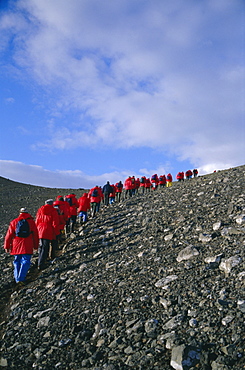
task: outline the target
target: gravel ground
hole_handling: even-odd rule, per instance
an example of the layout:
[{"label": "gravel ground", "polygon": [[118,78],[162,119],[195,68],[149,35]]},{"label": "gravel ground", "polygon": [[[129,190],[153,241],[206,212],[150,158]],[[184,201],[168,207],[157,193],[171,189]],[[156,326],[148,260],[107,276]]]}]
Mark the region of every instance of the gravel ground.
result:
[{"label": "gravel ground", "polygon": [[[0,366],[10,369],[107,369],[168,369],[239,370],[245,368],[244,339],[244,318],[245,306],[244,283],[245,272],[244,253],[245,211],[244,198],[244,183],[245,165],[179,183],[174,183],[172,188],[159,189],[146,195],[139,194],[118,204],[103,207],[95,219],[90,219],[85,226],[77,227],[76,232],[67,239],[59,256],[41,273],[37,273],[34,265],[28,279],[28,285],[22,289],[17,289],[12,280],[12,258],[2,253],[0,286],[4,297],[1,302],[1,343]],[[3,179],[3,193],[8,195],[8,203],[5,199],[4,233],[10,220],[16,216],[15,210],[27,205],[33,215],[46,198],[53,197],[61,192],[56,189],[46,189],[13,183],[7,188],[8,181]],[[22,194],[20,200],[16,194]],[[73,191],[79,196],[79,191]]]}]

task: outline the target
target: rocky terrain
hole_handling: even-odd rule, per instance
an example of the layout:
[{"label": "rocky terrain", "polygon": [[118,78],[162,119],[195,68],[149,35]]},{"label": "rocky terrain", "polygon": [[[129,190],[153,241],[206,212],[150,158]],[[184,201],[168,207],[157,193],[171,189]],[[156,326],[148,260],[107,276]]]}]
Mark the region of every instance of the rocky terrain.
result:
[{"label": "rocky terrain", "polygon": [[[27,286],[18,290],[13,282],[12,257],[1,252],[1,320],[0,324],[1,340],[0,367],[8,369],[92,369],[96,370],[137,369],[186,369],[220,370],[245,368],[244,335],[244,322],[245,302],[244,281],[245,275],[244,236],[245,226],[244,183],[245,165],[178,183],[174,182],[171,188],[158,189],[148,194],[139,194],[118,204],[103,208],[95,219],[91,219],[67,239],[59,256],[41,273],[36,272],[34,255]],[[10,220],[17,216],[20,206],[27,206],[33,216],[45,199],[58,195],[61,190],[40,188],[16,183],[1,178],[3,199],[1,231],[3,237]],[[82,190],[75,191],[79,197]]]}]

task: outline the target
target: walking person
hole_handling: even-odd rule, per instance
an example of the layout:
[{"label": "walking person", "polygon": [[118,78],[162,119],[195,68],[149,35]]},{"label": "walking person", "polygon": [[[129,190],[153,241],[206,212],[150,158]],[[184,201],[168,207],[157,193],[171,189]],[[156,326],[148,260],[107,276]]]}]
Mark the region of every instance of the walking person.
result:
[{"label": "walking person", "polygon": [[172,186],[172,176],[169,172],[166,178],[166,181],[167,185],[165,186],[170,187]]},{"label": "walking person", "polygon": [[59,217],[57,211],[53,206],[53,199],[49,199],[45,201],[45,205],[42,206],[38,209],[36,217],[36,223],[38,231],[39,239],[39,248],[38,265],[38,269],[40,270],[44,269],[47,259],[49,255],[50,246],[51,242],[56,240],[56,236],[59,234],[60,228],[60,224]]},{"label": "walking person", "polygon": [[108,206],[109,204],[109,196],[111,192],[112,194],[113,190],[112,186],[111,186],[109,181],[107,181],[107,182],[103,187],[102,191],[104,196],[104,202],[105,206]]},{"label": "walking person", "polygon": [[140,180],[140,186],[142,193],[143,194],[144,194],[145,188],[146,177],[144,176],[142,176]]},{"label": "walking person", "polygon": [[88,211],[90,208],[90,200],[88,196],[88,193],[85,192],[78,200],[78,202],[79,206],[77,211],[78,213],[80,226],[83,223],[87,222],[88,216]]},{"label": "walking person", "polygon": [[160,175],[159,178],[159,184],[160,188],[162,188],[166,186],[166,176],[164,175]]},{"label": "walking person", "polygon": [[156,190],[158,188],[159,180],[158,176],[159,175],[155,174],[153,176],[152,174],[151,181],[153,190]]},{"label": "walking person", "polygon": [[193,174],[195,179],[196,178],[198,174],[198,170],[197,169],[193,169]]},{"label": "walking person", "polygon": [[13,263],[14,267],[14,276],[15,280],[18,285],[24,285],[25,279],[31,265],[31,258],[34,250],[38,250],[38,244],[39,240],[38,235],[38,231],[34,220],[32,216],[28,212],[26,208],[21,208],[20,213],[18,217],[11,221],[5,237],[4,244],[4,248],[7,253],[14,255],[14,259]]},{"label": "walking person", "polygon": [[75,194],[73,193],[70,194],[65,196],[65,201],[68,202],[69,206],[69,218],[66,226],[67,232],[74,232],[75,224],[76,226],[77,214],[77,209],[79,205]]},{"label": "walking person", "polygon": [[119,181],[119,182],[115,184],[116,188],[116,201],[119,202],[121,201],[121,196],[123,188],[123,185],[121,181]]},{"label": "walking person", "polygon": [[95,187],[90,189],[88,196],[90,200],[91,210],[91,214],[92,218],[94,218],[96,213],[97,211],[98,213],[100,205],[102,198],[103,200],[103,195],[102,191],[100,187],[96,185]]},{"label": "walking person", "polygon": [[112,204],[115,202],[116,192],[116,186],[113,184],[111,185],[112,191],[109,195],[109,203]]}]

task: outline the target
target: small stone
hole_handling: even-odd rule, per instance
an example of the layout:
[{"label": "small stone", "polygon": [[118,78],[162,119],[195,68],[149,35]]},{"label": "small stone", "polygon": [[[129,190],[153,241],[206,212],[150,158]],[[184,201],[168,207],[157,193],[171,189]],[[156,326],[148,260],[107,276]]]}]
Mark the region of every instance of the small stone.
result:
[{"label": "small stone", "polygon": [[229,274],[230,273],[232,268],[238,265],[242,261],[240,257],[236,256],[233,256],[221,262],[219,266],[219,269],[223,271],[227,274]]},{"label": "small stone", "polygon": [[6,359],[2,357],[1,356],[0,362],[0,366],[3,367],[7,367],[8,366],[8,362],[7,359]]},{"label": "small stone", "polygon": [[203,233],[199,235],[199,241],[204,242],[202,243],[207,243],[211,241],[212,239],[212,235]]},{"label": "small stone", "polygon": [[179,278],[178,277],[177,275],[170,275],[166,277],[159,280],[155,283],[155,287],[160,287],[160,288],[165,286],[171,282]]},{"label": "small stone", "polygon": [[194,247],[193,246],[189,246],[187,247],[181,251],[179,253],[176,259],[179,263],[180,262],[184,260],[187,260],[198,255],[200,255],[199,254],[198,250]]},{"label": "small stone", "polygon": [[227,317],[223,318],[221,322],[222,322],[222,324],[226,326],[227,325],[232,321],[233,321],[234,317],[232,316],[225,316]]}]

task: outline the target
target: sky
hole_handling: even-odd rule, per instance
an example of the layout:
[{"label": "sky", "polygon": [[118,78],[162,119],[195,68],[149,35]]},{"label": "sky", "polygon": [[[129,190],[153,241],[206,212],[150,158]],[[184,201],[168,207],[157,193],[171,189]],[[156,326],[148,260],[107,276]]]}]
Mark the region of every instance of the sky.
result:
[{"label": "sky", "polygon": [[113,183],[132,175],[138,177],[171,173],[175,177],[177,172],[195,168],[202,174],[245,164],[245,65],[245,0],[82,0],[0,0],[0,176],[28,184],[50,187],[69,188],[90,188],[96,185],[102,185],[108,180]]}]

